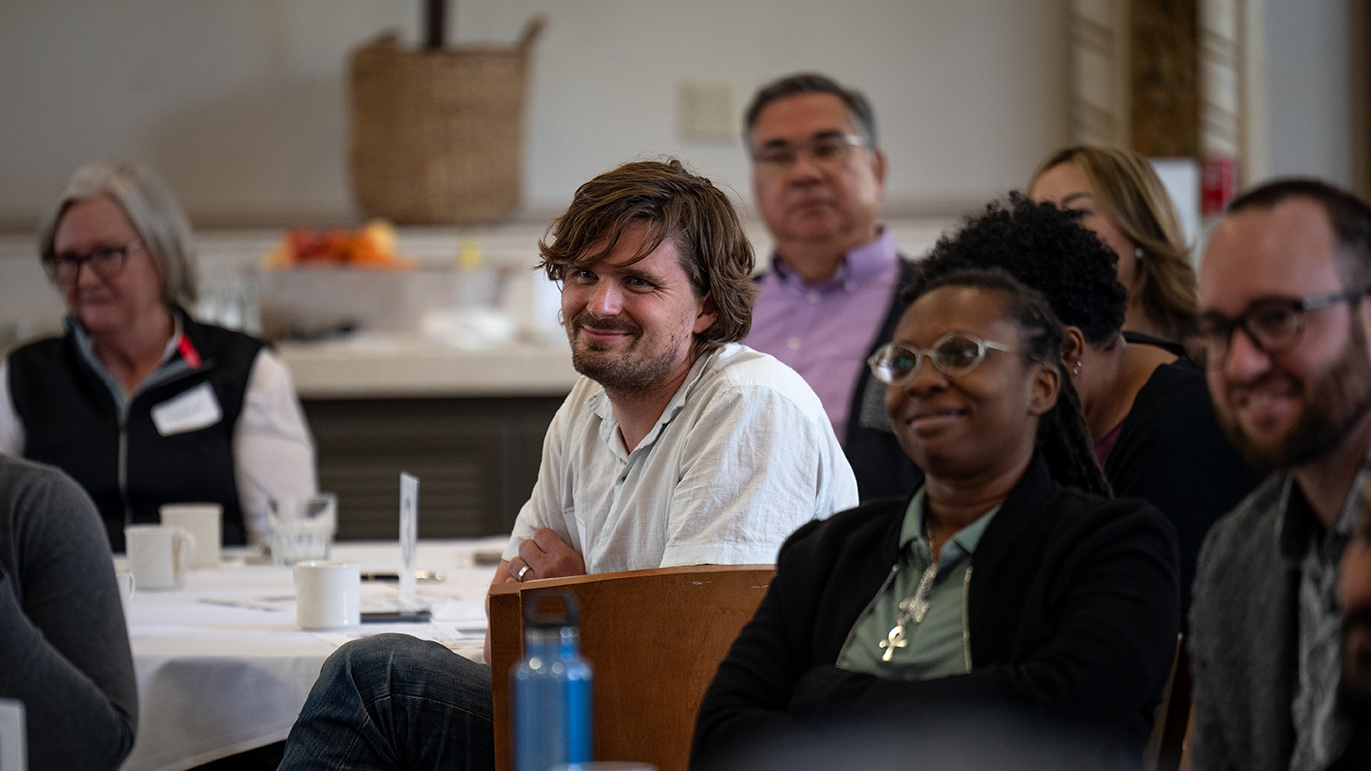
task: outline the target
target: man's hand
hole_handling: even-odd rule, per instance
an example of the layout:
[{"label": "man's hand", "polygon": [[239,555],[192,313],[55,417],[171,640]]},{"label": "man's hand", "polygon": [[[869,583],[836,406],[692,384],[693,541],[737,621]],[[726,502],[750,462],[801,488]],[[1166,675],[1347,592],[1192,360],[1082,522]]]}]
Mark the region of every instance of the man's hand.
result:
[{"label": "man's hand", "polygon": [[[540,528],[534,532],[534,538],[523,541],[519,547],[519,555],[511,560],[501,562],[492,580],[491,585],[510,582],[586,574],[585,565],[582,556],[565,544],[552,529]],[[490,650],[490,634],[488,628],[484,644],[484,659],[488,665],[491,659]],[[486,613],[489,620],[489,594],[486,599]]]},{"label": "man's hand", "polygon": [[521,581],[579,575],[584,575],[586,571],[583,557],[559,538],[555,531],[547,528],[540,528],[534,532],[534,537],[523,541],[518,548],[519,556],[509,561],[507,571],[512,580]]}]

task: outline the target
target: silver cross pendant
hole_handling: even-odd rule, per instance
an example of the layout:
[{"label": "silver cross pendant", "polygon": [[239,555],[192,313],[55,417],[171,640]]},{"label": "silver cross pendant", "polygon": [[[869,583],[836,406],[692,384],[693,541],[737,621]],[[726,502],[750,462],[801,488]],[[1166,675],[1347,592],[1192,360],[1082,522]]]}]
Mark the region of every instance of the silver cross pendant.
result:
[{"label": "silver cross pendant", "polygon": [[879,647],[885,651],[882,657],[882,661],[887,662],[891,661],[896,648],[902,648],[906,647],[907,643],[904,638],[904,628],[903,624],[897,624],[889,632],[886,640],[880,642]]}]

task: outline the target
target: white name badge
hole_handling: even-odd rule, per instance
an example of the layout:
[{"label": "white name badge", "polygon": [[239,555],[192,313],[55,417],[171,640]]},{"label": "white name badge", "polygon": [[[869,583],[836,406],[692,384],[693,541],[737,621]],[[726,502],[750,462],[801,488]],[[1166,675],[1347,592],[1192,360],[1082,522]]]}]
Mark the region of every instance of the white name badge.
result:
[{"label": "white name badge", "polygon": [[195,430],[213,425],[221,420],[223,415],[219,402],[209,383],[204,383],[151,408],[151,417],[160,435],[167,436]]}]

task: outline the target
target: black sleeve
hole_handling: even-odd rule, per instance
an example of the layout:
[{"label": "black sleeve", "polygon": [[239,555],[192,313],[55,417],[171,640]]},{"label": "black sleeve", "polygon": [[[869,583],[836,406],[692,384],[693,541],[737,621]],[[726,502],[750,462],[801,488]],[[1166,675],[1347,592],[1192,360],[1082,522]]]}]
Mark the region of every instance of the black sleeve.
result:
[{"label": "black sleeve", "polygon": [[691,766],[695,768],[715,762],[761,737],[787,734],[794,728],[788,707],[796,681],[811,667],[810,645],[818,587],[826,579],[814,563],[815,546],[810,538],[822,523],[815,522],[802,527],[785,542],[777,557],[777,572],[755,614],[739,634],[702,700],[692,743]]},{"label": "black sleeve", "polygon": [[1186,360],[1159,368],[1137,397],[1104,469],[1117,497],[1137,497],[1154,505],[1176,529],[1180,560],[1182,620],[1188,611],[1198,555],[1206,534],[1217,520],[1232,509],[1262,481],[1262,475],[1246,463],[1219,426],[1202,372]]}]

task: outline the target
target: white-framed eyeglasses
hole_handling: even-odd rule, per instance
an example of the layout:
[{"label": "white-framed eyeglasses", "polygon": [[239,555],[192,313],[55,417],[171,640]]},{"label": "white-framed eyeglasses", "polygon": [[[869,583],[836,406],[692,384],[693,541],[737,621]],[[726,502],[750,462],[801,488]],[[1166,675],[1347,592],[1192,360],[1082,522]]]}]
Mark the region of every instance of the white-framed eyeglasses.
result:
[{"label": "white-framed eyeglasses", "polygon": [[937,370],[949,376],[956,377],[966,375],[977,367],[986,357],[988,350],[996,350],[1021,356],[1035,361],[1037,357],[1023,353],[1005,344],[983,339],[969,333],[953,331],[942,336],[929,348],[920,348],[897,342],[885,343],[869,358],[867,363],[876,379],[888,385],[904,385],[915,375],[926,354]]}]

